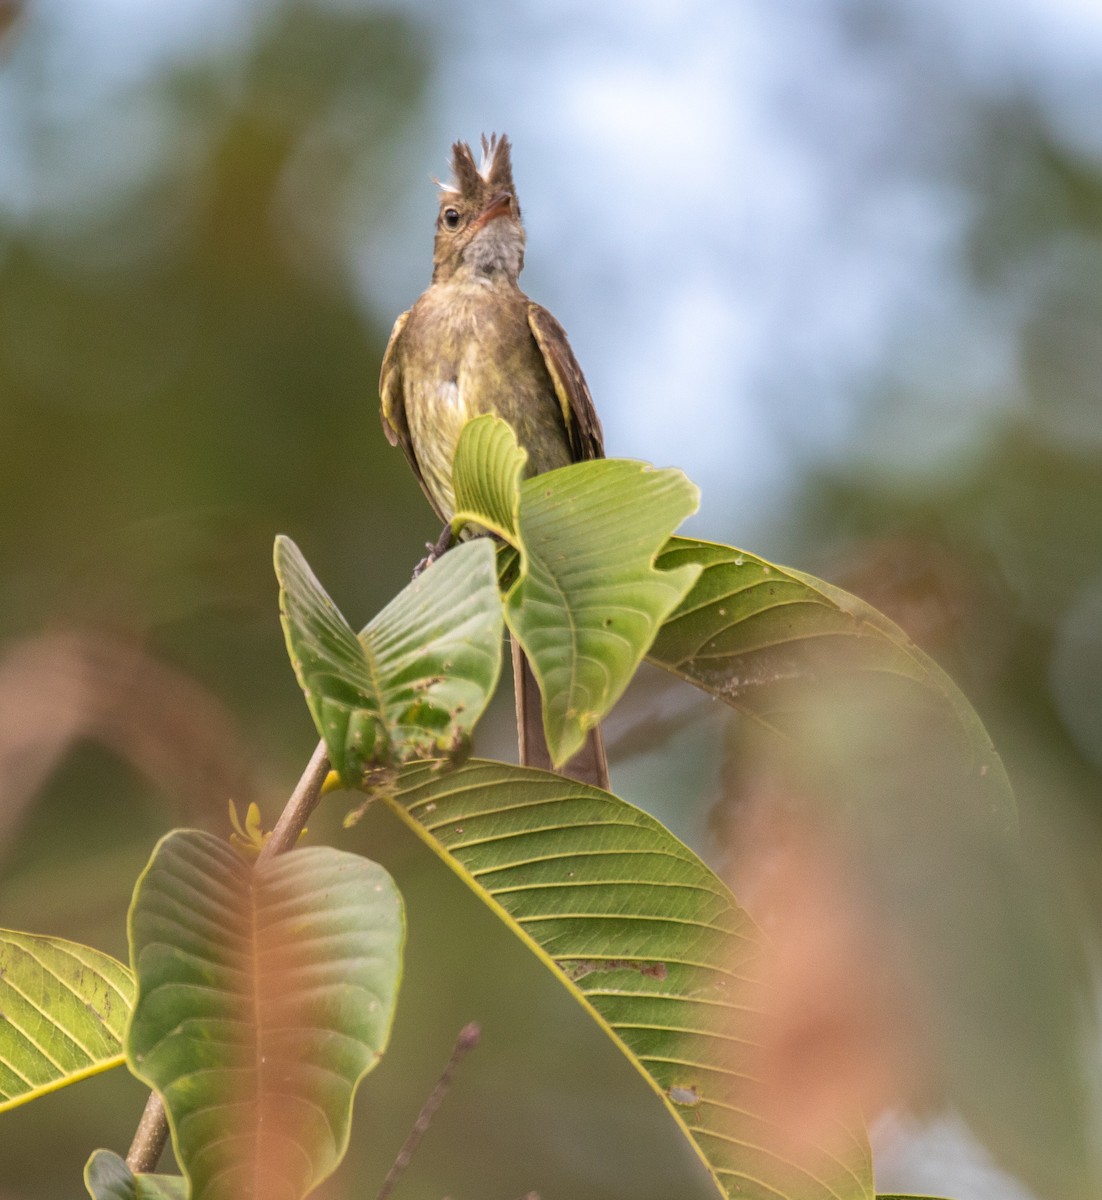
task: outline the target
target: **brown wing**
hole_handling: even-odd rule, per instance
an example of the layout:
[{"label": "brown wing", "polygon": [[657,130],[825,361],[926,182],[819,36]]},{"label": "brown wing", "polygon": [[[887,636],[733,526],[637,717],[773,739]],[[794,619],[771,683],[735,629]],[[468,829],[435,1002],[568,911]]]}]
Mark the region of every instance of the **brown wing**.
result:
[{"label": "brown wing", "polygon": [[424,482],[413,446],[406,415],[398,348],[400,337],[410,314],[408,310],[397,318],[389,339],[382,361],[379,386],[381,402],[380,414],[385,435],[392,445],[400,445],[419,483],[424,489]]},{"label": "brown wing", "polygon": [[603,435],[588,386],[561,325],[547,310],[530,301],[528,305],[528,319],[530,328],[541,352],[562,409],[575,460],[580,461],[604,457]]}]

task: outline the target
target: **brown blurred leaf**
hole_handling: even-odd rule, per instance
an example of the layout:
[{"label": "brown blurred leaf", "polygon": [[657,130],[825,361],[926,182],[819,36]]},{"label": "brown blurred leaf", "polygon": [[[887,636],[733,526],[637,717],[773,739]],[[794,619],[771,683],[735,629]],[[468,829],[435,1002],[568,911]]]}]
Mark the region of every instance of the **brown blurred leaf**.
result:
[{"label": "brown blurred leaf", "polygon": [[25,6],[22,0],[0,0],[0,39],[4,38],[11,30],[18,18],[22,15]]},{"label": "brown blurred leaf", "polygon": [[88,737],[104,744],[188,810],[224,804],[228,795],[247,803],[253,794],[243,738],[232,715],[214,695],[183,673],[157,660],[134,641],[110,635],[75,630],[44,634],[11,644],[0,658],[0,848],[5,844],[35,795],[75,741]]},{"label": "brown blurred leaf", "polygon": [[1095,1111],[1085,1082],[1096,1042],[1080,956],[1058,899],[1040,876],[1029,847],[989,826],[974,790],[963,785],[940,726],[916,696],[864,679],[859,687],[822,686],[803,742],[785,745],[746,726],[737,733],[720,821],[743,873],[735,881],[740,900],[777,938],[776,958],[770,969],[777,995],[767,1068],[786,1084],[778,1095],[797,1134],[817,1126],[846,1094],[860,1095],[865,1105],[909,1105],[920,1098],[954,1107],[1000,1163],[1044,1197],[1084,1200],[1098,1195],[1094,1150]]},{"label": "brown blurred leaf", "polygon": [[961,553],[919,533],[863,539],[849,546],[839,561],[832,563],[826,575],[894,620],[924,651],[934,657],[963,686],[973,679],[987,682],[1002,666],[1017,622],[1004,591],[974,557]]},{"label": "brown blurred leaf", "polygon": [[783,812],[760,796],[751,801],[753,811],[737,853],[736,878],[752,914],[772,938],[761,963],[764,992],[770,997],[757,1073],[765,1083],[769,1115],[795,1148],[826,1143],[857,1110],[871,1117],[887,1106],[905,1105],[926,1085],[924,1063],[929,1061],[924,1026],[899,948],[858,881],[855,864],[839,842],[802,812]]}]

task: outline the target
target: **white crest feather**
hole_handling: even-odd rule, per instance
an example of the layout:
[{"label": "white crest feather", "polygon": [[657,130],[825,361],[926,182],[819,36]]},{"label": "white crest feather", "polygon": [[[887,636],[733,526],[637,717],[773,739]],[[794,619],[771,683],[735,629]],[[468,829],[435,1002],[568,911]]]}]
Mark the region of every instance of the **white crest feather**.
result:
[{"label": "white crest feather", "polygon": [[484,181],[489,181],[489,177],[501,143],[497,134],[493,134],[489,139],[483,134],[482,139],[482,154],[478,169],[478,173]]}]

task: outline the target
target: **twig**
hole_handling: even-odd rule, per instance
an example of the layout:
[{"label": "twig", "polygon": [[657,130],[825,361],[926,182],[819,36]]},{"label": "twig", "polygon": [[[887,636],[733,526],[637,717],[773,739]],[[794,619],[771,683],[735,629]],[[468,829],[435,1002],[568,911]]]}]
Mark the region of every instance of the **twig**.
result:
[{"label": "twig", "polygon": [[[324,741],[319,743],[274,828],[257,858],[258,865],[295,846],[300,834],[320,800],[322,786],[330,768]],[[126,1158],[127,1165],[134,1173],[148,1173],[154,1170],[167,1144],[169,1129],[163,1103],[156,1092],[151,1092]]]},{"label": "twig", "polygon": [[273,857],[294,847],[309,818],[320,801],[321,789],[330,768],[324,741],[318,745],[275,826],[257,858],[257,865],[265,863]]},{"label": "twig", "polygon": [[467,1053],[476,1046],[480,1037],[480,1026],[475,1022],[471,1022],[460,1031],[448,1062],[437,1083],[422,1107],[414,1124],[395,1160],[377,1195],[376,1200],[386,1200],[390,1196],[410,1162],[448,1090],[454,1072]]}]

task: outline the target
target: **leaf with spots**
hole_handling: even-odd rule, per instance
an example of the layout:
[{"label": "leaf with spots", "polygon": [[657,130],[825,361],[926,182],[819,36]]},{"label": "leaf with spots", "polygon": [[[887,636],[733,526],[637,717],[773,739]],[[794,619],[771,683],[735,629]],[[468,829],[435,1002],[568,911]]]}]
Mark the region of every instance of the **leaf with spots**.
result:
[{"label": "leaf with spots", "polygon": [[104,953],[64,939],[0,930],[0,1112],[125,1062],[121,1042],[133,1002],[134,980],[125,966]]},{"label": "leaf with spots", "polygon": [[470,733],[491,697],[500,672],[503,622],[493,547],[487,538],[454,548],[413,581],[357,636],[337,609],[292,541],[282,536],[276,540],[275,557],[283,625],[290,657],[332,764],[346,786],[356,787],[377,772],[413,759],[460,761],[469,753]]},{"label": "leaf with spots", "polygon": [[[879,757],[911,754],[914,729],[920,724],[938,745],[944,770],[954,774],[962,793],[970,794],[981,817],[1002,834],[1011,835],[1017,830],[1016,806],[1004,766],[976,712],[950,677],[893,622],[856,596],[806,574],[778,566],[735,548],[674,536],[659,555],[658,565],[670,570],[694,565],[702,570],[693,587],[667,619],[647,655],[651,661],[679,675],[785,737],[826,739],[823,719],[843,712],[842,697],[863,699],[870,712],[867,724],[872,753]],[[889,715],[905,714],[906,727],[893,726]]]},{"label": "leaf with spots", "polygon": [[761,980],[763,936],[721,881],[655,819],[610,794],[544,771],[474,760],[444,777],[419,763],[402,769],[396,788],[381,797],[545,965],[638,1070],[693,1145],[712,1178],[719,1196],[744,1200],[872,1200],[870,1153],[860,1119],[847,1120],[829,1144],[794,1148],[770,1115],[776,1110],[759,1070],[767,1000]]}]

